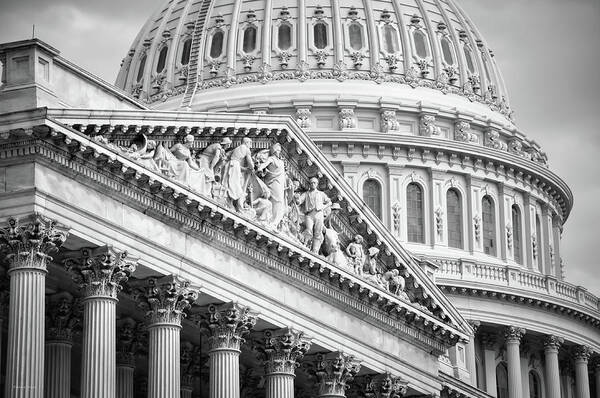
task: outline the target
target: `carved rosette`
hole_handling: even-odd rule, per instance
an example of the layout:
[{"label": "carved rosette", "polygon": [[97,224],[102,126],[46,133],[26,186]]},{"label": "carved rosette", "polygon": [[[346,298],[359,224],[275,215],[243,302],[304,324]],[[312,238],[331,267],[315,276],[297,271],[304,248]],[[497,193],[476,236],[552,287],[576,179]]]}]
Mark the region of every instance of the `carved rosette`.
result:
[{"label": "carved rosette", "polygon": [[588,362],[592,353],[591,347],[583,345],[578,345],[573,348],[572,356],[574,361],[577,362]]},{"label": "carved rosette", "polygon": [[404,396],[408,389],[408,383],[399,377],[394,377],[389,372],[372,378],[369,378],[366,384],[364,395],[368,398],[400,398]]},{"label": "carved rosette", "polygon": [[560,337],[552,335],[549,335],[544,338],[543,343],[545,351],[546,350],[554,350],[558,351],[563,343],[564,339]]},{"label": "carved rosette", "polygon": [[200,325],[204,330],[208,332],[209,351],[225,349],[239,351],[241,344],[245,341],[244,336],[247,335],[256,323],[257,315],[251,312],[250,308],[234,302],[219,305],[209,305],[202,317],[200,321]]},{"label": "carved rosette", "polygon": [[75,330],[80,324],[79,312],[76,307],[76,302],[72,295],[67,292],[61,292],[48,297],[47,304],[46,327],[46,337],[47,341],[59,341],[71,343],[73,338],[73,334]]},{"label": "carved rosette", "polygon": [[32,268],[46,271],[46,264],[53,259],[49,254],[57,250],[65,242],[67,235],[67,229],[58,225],[55,221],[47,219],[37,214],[35,214],[24,222],[12,217],[7,220],[7,226],[0,230],[0,249],[7,253],[6,258],[9,263],[9,274],[12,269],[23,268]]},{"label": "carved rosette", "polygon": [[507,342],[514,342],[519,343],[527,331],[523,328],[518,327],[514,326],[508,326],[504,331],[504,336]]},{"label": "carved rosette", "polygon": [[116,299],[118,293],[122,288],[121,284],[126,281],[135,270],[137,265],[137,260],[132,258],[128,257],[127,252],[120,252],[109,246],[105,246],[93,249],[86,248],[71,255],[67,254],[64,263],[67,269],[71,274],[74,281],[82,289],[84,298],[99,297],[106,297]]},{"label": "carved rosette", "polygon": [[345,354],[341,352],[317,355],[316,372],[319,382],[319,395],[324,396],[345,396],[345,391],[350,381],[352,381],[360,369],[360,361],[353,356]]},{"label": "carved rosette", "polygon": [[303,333],[289,328],[286,328],[275,331],[268,330],[264,332],[264,338],[258,342],[257,346],[260,356],[263,361],[266,375],[279,374],[288,374],[294,376],[298,363],[310,348],[312,340]]},{"label": "carved rosette", "polygon": [[173,275],[170,275],[159,278],[148,278],[147,283],[147,287],[140,293],[136,294],[136,298],[140,307],[146,311],[146,315],[149,321],[149,325],[166,324],[181,326],[182,317],[187,315],[183,312],[191,307],[192,303],[198,298],[198,292],[190,287],[190,282]]}]

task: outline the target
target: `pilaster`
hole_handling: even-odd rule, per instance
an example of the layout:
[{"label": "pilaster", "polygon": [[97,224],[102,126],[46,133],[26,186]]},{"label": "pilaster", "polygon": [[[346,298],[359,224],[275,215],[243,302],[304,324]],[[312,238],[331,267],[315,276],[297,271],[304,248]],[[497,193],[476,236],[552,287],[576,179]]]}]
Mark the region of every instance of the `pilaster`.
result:
[{"label": "pilaster", "polygon": [[45,280],[47,269],[47,262],[52,260],[49,254],[57,250],[66,240],[67,232],[65,228],[58,227],[54,221],[48,220],[36,214],[22,221],[15,218],[9,218],[5,227],[0,230],[0,249],[7,253],[6,258],[9,264],[8,273],[10,280],[8,334],[5,388],[5,397],[10,398],[22,397],[33,398],[42,398],[44,394],[44,382]]},{"label": "pilaster", "polygon": [[345,390],[356,375],[360,369],[360,361],[353,356],[340,352],[324,354],[317,354],[316,373],[318,381],[318,398],[341,398],[345,397]]},{"label": "pilaster", "polygon": [[588,370],[588,362],[591,355],[591,351],[590,347],[582,345],[574,347],[573,354],[573,361],[575,369],[576,394],[576,398],[590,398],[590,392]]},{"label": "pilaster", "polygon": [[469,372],[470,386],[477,387],[476,361],[475,340],[479,326],[480,326],[480,322],[476,320],[468,320],[469,323],[473,330],[473,334],[470,338],[468,343],[466,346],[466,361],[467,369]]},{"label": "pilaster", "polygon": [[508,372],[508,382],[509,398],[522,398],[522,384],[520,358],[520,344],[521,340],[526,333],[525,329],[513,326],[510,326],[505,329],[504,334],[506,344]]}]

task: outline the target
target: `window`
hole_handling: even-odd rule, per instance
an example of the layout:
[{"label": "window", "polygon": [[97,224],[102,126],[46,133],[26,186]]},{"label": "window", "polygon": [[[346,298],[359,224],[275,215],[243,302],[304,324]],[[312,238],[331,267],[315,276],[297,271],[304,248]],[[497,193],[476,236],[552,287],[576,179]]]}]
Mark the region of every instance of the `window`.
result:
[{"label": "window", "polygon": [[362,49],[363,45],[362,32],[362,28],[360,24],[356,23],[351,23],[348,27],[350,46],[353,50],[357,51]]},{"label": "window", "polygon": [[508,380],[507,369],[504,363],[497,364],[496,371],[497,397],[498,398],[508,398]]},{"label": "window", "polygon": [[415,183],[410,183],[407,187],[407,220],[408,242],[425,243],[424,222],[423,199],[423,192],[420,186]]},{"label": "window", "polygon": [[513,236],[512,238],[513,242],[514,260],[519,264],[523,264],[521,243],[522,235],[522,231],[521,216],[520,211],[517,205],[512,205],[512,220]]},{"label": "window", "polygon": [[363,200],[374,213],[381,219],[382,215],[382,206],[381,201],[382,197],[381,190],[381,186],[375,179],[369,179],[364,182],[363,187]]},{"label": "window", "polygon": [[415,46],[416,53],[419,57],[424,58],[426,58],[428,54],[427,50],[426,39],[425,34],[419,30],[415,30],[413,33],[413,38]]},{"label": "window", "polygon": [[285,23],[278,26],[278,48],[281,50],[287,50],[291,47],[291,43],[292,29],[291,25]]},{"label": "window", "polygon": [[243,39],[243,52],[247,53],[251,53],[256,49],[257,29],[255,26],[250,25],[244,30]]},{"label": "window", "polygon": [[318,49],[322,49],[326,48],[328,43],[327,30],[327,26],[323,23],[315,23],[313,30],[314,42],[314,46]]},{"label": "window", "polygon": [[463,45],[465,46],[463,48],[467,64],[467,66],[468,70],[472,73],[475,73],[474,63],[473,62],[472,55],[471,51],[467,45]]},{"label": "window", "polygon": [[189,64],[191,49],[192,39],[190,38],[183,43],[183,46],[180,61],[181,65],[185,65]]},{"label": "window", "polygon": [[398,42],[396,30],[389,24],[385,24],[383,28],[384,48],[387,53],[396,53],[398,50]]},{"label": "window", "polygon": [[529,374],[529,398],[541,398],[541,386],[539,378],[537,375],[534,371],[530,371]]},{"label": "window", "polygon": [[136,78],[136,82],[138,82],[139,83],[143,77],[144,73],[145,65],[147,56],[145,54],[140,61]]},{"label": "window", "polygon": [[462,205],[459,191],[451,187],[447,192],[446,198],[447,210],[448,246],[458,248],[463,248],[463,236],[462,213]]},{"label": "window", "polygon": [[156,67],[156,73],[160,73],[165,69],[167,53],[168,53],[168,46],[163,46],[159,53],[158,61]]},{"label": "window", "polygon": [[496,254],[496,236],[495,213],[493,201],[490,197],[486,195],[482,200],[482,212],[483,234],[483,243],[484,253],[495,256]]},{"label": "window", "polygon": [[441,47],[443,55],[444,61],[449,65],[453,65],[454,63],[451,47],[451,44],[449,40],[445,37],[444,36],[441,40]]},{"label": "window", "polygon": [[536,231],[537,257],[537,262],[538,268],[541,272],[542,268],[542,234],[541,223],[540,219],[539,214],[536,213],[535,222]]},{"label": "window", "polygon": [[210,56],[212,58],[217,58],[221,55],[223,46],[224,35],[223,31],[219,30],[213,34],[211,41]]}]

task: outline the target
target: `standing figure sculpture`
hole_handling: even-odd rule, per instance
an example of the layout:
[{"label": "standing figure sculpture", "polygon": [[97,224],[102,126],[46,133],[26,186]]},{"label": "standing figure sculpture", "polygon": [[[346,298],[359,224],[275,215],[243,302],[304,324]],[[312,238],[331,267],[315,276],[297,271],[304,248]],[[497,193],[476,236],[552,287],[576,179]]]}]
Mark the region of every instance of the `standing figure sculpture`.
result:
[{"label": "standing figure sculpture", "polygon": [[365,262],[365,254],[363,246],[364,238],[360,235],[356,235],[353,242],[349,244],[346,248],[346,253],[350,259],[350,264],[353,268],[355,274],[359,275],[363,275],[363,269]]},{"label": "standing figure sculpture", "polygon": [[284,162],[281,158],[282,147],[278,142],[271,146],[268,158],[262,163],[258,165],[256,169],[258,173],[265,174],[262,178],[270,192],[270,200],[272,204],[272,217],[270,221],[274,228],[278,228],[285,214],[285,199],[286,177]]},{"label": "standing figure sculpture", "polygon": [[209,195],[211,194],[212,184],[219,180],[214,176],[219,175],[218,169],[225,157],[225,150],[231,145],[232,141],[228,137],[224,137],[221,142],[217,142],[207,146],[197,158],[197,162],[200,169],[198,173],[194,173],[196,176],[191,184],[194,189],[202,194]]},{"label": "standing figure sculpture", "polygon": [[237,212],[241,212],[244,208],[244,203],[246,196],[246,191],[249,175],[253,172],[254,164],[252,158],[250,149],[252,142],[251,138],[245,137],[240,145],[233,149],[229,162],[224,174],[223,182],[227,188],[227,193],[232,202],[234,207]]},{"label": "standing figure sculpture", "polygon": [[305,222],[304,239],[305,242],[312,242],[310,247],[313,253],[318,253],[324,239],[323,235],[324,231],[324,210],[331,206],[331,201],[327,195],[318,189],[319,180],[315,177],[310,178],[310,190],[296,197],[296,203],[300,205],[304,205]]}]

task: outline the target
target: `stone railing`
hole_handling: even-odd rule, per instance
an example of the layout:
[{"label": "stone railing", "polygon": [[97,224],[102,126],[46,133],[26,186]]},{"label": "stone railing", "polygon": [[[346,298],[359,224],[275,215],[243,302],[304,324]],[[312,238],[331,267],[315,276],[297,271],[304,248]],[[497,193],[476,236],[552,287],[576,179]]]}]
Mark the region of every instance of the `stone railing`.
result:
[{"label": "stone railing", "polygon": [[477,282],[478,286],[485,289],[485,285],[502,286],[525,290],[531,292],[541,293],[573,303],[578,304],[595,311],[600,311],[600,299],[585,288],[562,281],[551,275],[545,275],[522,268],[518,266],[483,263],[478,263],[470,260],[462,259],[427,258],[439,267],[435,274],[437,284],[447,284],[449,280],[456,280]]}]

